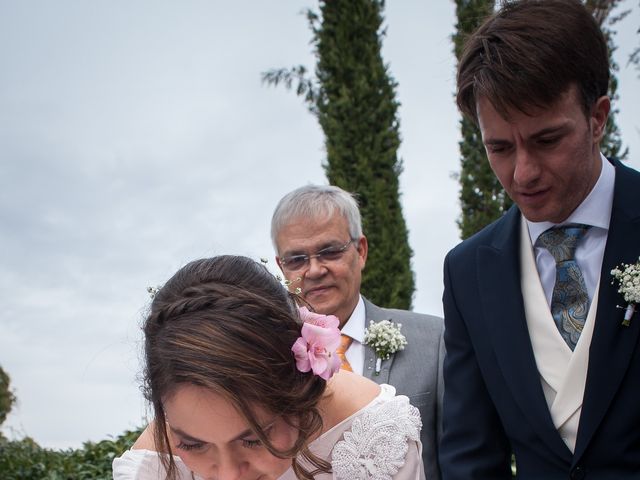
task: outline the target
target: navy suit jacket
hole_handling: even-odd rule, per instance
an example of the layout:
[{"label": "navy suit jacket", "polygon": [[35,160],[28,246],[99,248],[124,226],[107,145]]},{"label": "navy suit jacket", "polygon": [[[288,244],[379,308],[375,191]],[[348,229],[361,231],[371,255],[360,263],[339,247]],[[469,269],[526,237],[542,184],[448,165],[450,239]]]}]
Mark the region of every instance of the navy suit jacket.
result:
[{"label": "navy suit jacket", "polygon": [[595,327],[589,353],[589,362],[583,402],[574,455],[568,449],[555,428],[543,392],[526,323],[520,283],[519,244],[521,214],[515,206],[500,219],[449,252],[444,265],[445,360],[444,369],[443,436],[439,452],[443,480],[511,479],[510,463],[511,453],[515,454],[518,478],[547,480],[592,478],[600,480],[640,478],[640,314],[636,313],[628,327],[621,326],[624,300],[612,283],[610,271],[621,263],[635,263],[640,255],[640,173],[615,161],[616,174],[613,207],[602,267]]}]

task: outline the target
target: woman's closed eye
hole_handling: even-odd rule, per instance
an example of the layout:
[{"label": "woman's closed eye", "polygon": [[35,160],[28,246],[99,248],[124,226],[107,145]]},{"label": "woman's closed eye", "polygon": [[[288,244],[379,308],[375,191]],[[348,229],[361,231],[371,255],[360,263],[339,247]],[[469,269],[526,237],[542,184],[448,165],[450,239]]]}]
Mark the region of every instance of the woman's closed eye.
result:
[{"label": "woman's closed eye", "polygon": [[242,446],[246,448],[256,448],[262,446],[262,441],[258,439],[242,439]]},{"label": "woman's closed eye", "polygon": [[178,449],[185,451],[195,451],[200,450],[204,447],[204,443],[199,442],[193,443],[189,443],[182,441],[180,441],[176,447]]},{"label": "woman's closed eye", "polygon": [[[176,445],[176,448],[185,451],[198,451],[203,449],[205,445],[203,442],[187,442],[183,440]],[[257,438],[243,438],[238,440],[240,441],[242,446],[246,448],[257,448],[263,445],[262,441]]]},{"label": "woman's closed eye", "polygon": [[[189,452],[194,451],[198,451],[203,449],[204,445],[203,443],[192,443],[180,442],[176,447],[177,449]],[[258,439],[242,439],[241,443],[243,447],[252,449],[262,446],[262,442]]]},{"label": "woman's closed eye", "polygon": [[[263,446],[263,442],[258,438],[253,436],[249,436],[249,438],[245,437],[240,439],[243,447],[248,448],[257,448]],[[272,431],[274,427],[274,423],[272,422],[267,426],[263,429],[264,435],[270,438]]]}]

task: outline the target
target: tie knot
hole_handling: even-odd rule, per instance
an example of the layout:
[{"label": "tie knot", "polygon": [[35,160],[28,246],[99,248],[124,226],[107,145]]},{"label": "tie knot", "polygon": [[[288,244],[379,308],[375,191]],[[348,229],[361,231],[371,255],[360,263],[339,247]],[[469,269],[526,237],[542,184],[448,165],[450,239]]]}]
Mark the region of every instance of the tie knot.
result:
[{"label": "tie knot", "polygon": [[548,250],[555,260],[558,263],[574,259],[575,251],[579,242],[590,227],[589,225],[575,224],[564,225],[564,226],[551,228],[542,233],[538,239],[537,244]]}]

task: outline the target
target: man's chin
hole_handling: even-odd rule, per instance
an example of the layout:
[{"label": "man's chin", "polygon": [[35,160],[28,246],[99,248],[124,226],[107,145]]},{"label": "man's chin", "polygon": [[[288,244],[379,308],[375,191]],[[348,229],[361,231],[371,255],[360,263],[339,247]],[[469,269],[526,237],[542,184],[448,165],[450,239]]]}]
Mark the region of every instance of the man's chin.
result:
[{"label": "man's chin", "polygon": [[329,287],[324,287],[318,288],[307,290],[304,295],[307,300],[315,299],[317,301],[324,301],[328,299],[332,294],[334,290]]},{"label": "man's chin", "polygon": [[305,301],[309,303],[317,313],[328,315],[334,313],[336,305],[336,301],[325,293],[323,294],[309,294],[305,295]]},{"label": "man's chin", "polygon": [[568,218],[570,212],[568,213],[549,210],[537,209],[532,209],[520,208],[523,215],[528,221],[534,223],[545,222],[549,222],[557,224],[561,223]]}]

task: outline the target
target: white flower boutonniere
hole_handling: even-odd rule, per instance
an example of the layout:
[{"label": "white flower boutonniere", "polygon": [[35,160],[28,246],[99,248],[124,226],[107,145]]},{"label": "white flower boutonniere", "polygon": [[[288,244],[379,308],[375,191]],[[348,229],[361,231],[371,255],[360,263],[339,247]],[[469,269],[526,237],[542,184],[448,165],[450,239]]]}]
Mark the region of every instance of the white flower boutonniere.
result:
[{"label": "white flower boutonniere", "polygon": [[379,375],[382,360],[387,360],[390,356],[398,351],[403,350],[407,344],[406,337],[400,331],[402,324],[395,324],[388,320],[383,320],[376,323],[371,320],[368,328],[365,331],[364,343],[374,349],[376,360],[375,374]]},{"label": "white flower boutonniere", "polygon": [[619,284],[618,292],[622,294],[624,299],[628,303],[625,310],[624,319],[621,325],[629,326],[637,304],[640,303],[640,257],[639,261],[633,264],[623,264],[611,270],[611,274],[614,280],[612,284],[617,280]]}]

